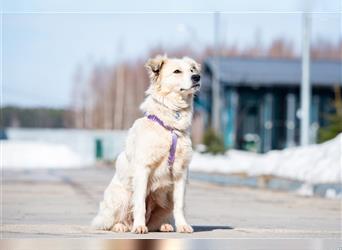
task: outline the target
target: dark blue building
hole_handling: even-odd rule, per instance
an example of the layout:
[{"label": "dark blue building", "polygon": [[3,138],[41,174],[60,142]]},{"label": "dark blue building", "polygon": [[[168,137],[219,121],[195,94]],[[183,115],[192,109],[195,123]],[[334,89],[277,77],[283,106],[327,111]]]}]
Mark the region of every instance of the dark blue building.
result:
[{"label": "dark blue building", "polygon": [[[290,146],[297,145],[299,141],[300,98],[301,68],[301,61],[295,59],[245,58],[223,58],[209,58],[203,64],[203,76],[202,87],[199,99],[200,106],[205,118],[205,126],[210,126],[211,116],[211,85],[218,64],[221,99],[221,133],[224,137],[224,141],[227,148],[233,148],[253,150],[260,152],[265,152],[271,149],[280,149]],[[311,68],[310,81],[312,86],[311,107],[311,112],[310,116],[311,122],[310,134],[311,142],[316,142],[317,138],[318,128],[326,124],[326,115],[334,111],[333,102],[336,88],[341,89],[342,83],[341,78],[342,66],[341,61],[326,61],[320,60],[311,62]]]}]

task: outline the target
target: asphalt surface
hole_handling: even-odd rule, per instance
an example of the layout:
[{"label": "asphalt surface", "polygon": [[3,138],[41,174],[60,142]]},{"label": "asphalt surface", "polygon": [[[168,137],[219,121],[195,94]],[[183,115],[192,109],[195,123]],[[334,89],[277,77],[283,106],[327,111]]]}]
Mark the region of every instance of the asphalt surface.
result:
[{"label": "asphalt surface", "polygon": [[96,212],[105,188],[114,174],[113,170],[103,167],[94,168],[67,170],[2,170],[2,217],[1,234],[2,238],[46,238],[57,237],[70,238],[82,238],[86,237],[111,239],[118,238],[152,238],[156,239],[173,238],[189,238],[193,239],[212,238],[232,238],[279,239],[290,238],[339,239],[341,235],[341,205],[340,200],[332,200],[314,197],[308,198],[289,193],[242,187],[235,187],[219,186],[207,183],[190,180],[187,191],[186,202],[187,219],[196,231],[192,234],[168,233],[155,232],[142,235],[138,235],[131,233],[116,233],[108,231],[98,231],[91,228],[90,223]]}]

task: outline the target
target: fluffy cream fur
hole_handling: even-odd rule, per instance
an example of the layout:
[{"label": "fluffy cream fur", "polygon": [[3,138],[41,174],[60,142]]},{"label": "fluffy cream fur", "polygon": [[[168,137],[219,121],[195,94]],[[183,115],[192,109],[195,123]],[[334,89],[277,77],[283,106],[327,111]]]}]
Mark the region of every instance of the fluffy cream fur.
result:
[{"label": "fluffy cream fur", "polygon": [[166,124],[174,128],[178,136],[174,165],[170,168],[167,161],[171,144],[171,133],[157,123],[144,117],[137,119],[129,131],[124,152],[119,155],[116,164],[116,172],[111,182],[105,191],[103,200],[100,204],[98,215],[94,219],[92,224],[96,229],[110,230],[121,232],[131,231],[137,233],[146,233],[150,231],[173,231],[172,220],[178,232],[190,233],[194,230],[187,222],[184,215],[184,200],[188,166],[192,156],[192,147],[189,133],[192,119],[193,107],[193,95],[199,88],[190,77],[199,73],[200,65],[190,58],[171,59],[161,55],[146,62],[146,67],[152,83],[146,93],[146,98],[140,107],[143,112],[156,115]]}]

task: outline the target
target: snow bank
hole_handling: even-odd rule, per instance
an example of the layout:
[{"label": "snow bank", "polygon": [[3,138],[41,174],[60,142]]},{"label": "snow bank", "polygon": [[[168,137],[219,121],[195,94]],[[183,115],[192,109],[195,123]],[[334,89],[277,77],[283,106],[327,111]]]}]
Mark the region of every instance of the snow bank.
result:
[{"label": "snow bank", "polygon": [[1,167],[6,168],[76,168],[83,167],[90,163],[85,161],[82,157],[73,151],[72,151],[70,147],[64,144],[50,143],[33,141],[5,140],[1,142],[2,155],[1,160]]},{"label": "snow bank", "polygon": [[270,175],[303,181],[309,183],[340,183],[342,170],[342,133],[333,139],[322,144],[318,144],[301,147],[297,147],[281,150],[274,150],[262,155],[254,153],[235,150],[230,150],[227,155],[221,156],[215,156],[207,154],[203,154],[195,153],[192,161],[190,165],[190,170],[208,172],[210,173],[215,172],[228,174],[239,173],[244,173],[251,176]]}]

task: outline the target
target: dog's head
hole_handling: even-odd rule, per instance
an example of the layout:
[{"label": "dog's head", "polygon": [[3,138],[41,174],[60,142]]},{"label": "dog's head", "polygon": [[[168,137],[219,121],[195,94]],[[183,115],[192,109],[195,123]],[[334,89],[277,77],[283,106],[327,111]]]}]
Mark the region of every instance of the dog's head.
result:
[{"label": "dog's head", "polygon": [[198,91],[200,87],[200,64],[188,57],[183,57],[182,59],[174,58],[168,58],[165,56],[156,56],[155,58],[149,59],[145,65],[149,74],[151,81],[151,87],[155,90],[159,92],[159,94],[166,95],[170,93],[177,93],[181,95],[191,95]]}]

